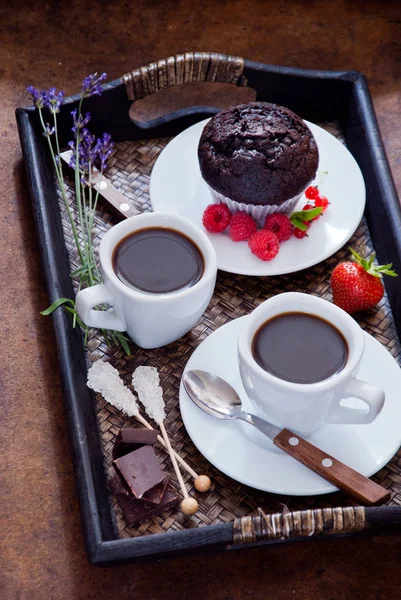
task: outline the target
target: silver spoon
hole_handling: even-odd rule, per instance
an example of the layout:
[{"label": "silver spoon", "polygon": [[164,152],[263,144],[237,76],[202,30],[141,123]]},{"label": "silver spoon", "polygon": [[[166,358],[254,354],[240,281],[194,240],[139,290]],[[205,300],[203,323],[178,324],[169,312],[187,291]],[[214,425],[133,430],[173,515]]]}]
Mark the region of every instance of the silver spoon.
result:
[{"label": "silver spoon", "polygon": [[286,429],[282,429],[262,419],[243,410],[241,400],[234,388],[223,379],[211,373],[200,370],[191,370],[184,373],[183,380],[184,387],[189,397],[201,410],[214,417],[221,419],[236,419],[244,421],[255,427],[272,440],[275,445],[334,485],[346,492],[349,496],[364,504],[370,505],[383,503],[390,498],[390,491],[384,488],[311,444],[299,436]]},{"label": "silver spoon", "polygon": [[233,387],[223,379],[211,373],[200,370],[192,370],[185,373],[183,379],[183,383],[186,391],[193,402],[201,409],[210,415],[220,419],[236,419],[244,421],[255,427],[272,440],[283,430],[256,416],[246,412],[242,408],[241,399]]}]

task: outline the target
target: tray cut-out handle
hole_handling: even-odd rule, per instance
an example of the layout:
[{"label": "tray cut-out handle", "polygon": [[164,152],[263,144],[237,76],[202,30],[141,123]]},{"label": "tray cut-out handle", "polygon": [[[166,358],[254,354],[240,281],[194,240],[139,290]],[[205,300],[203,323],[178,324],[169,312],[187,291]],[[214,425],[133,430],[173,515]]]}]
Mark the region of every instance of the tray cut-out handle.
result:
[{"label": "tray cut-out handle", "polygon": [[167,88],[185,83],[209,81],[232,84],[240,87],[247,86],[247,78],[243,75],[244,65],[244,58],[217,53],[191,52],[172,56],[133,70],[133,71],[124,75],[123,79],[129,99],[135,101]]}]

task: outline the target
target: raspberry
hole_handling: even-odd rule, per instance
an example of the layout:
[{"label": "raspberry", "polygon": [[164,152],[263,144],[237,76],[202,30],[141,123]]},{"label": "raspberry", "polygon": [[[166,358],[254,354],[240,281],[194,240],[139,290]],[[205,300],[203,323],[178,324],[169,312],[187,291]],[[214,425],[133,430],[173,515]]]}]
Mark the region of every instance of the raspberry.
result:
[{"label": "raspberry", "polygon": [[315,206],[317,207],[321,207],[323,208],[323,212],[327,209],[329,204],[329,200],[325,197],[319,194],[315,199]]},{"label": "raspberry", "polygon": [[269,261],[273,259],[279,252],[279,241],[275,233],[272,232],[265,229],[261,229],[250,236],[248,243],[250,249],[253,254],[262,260]]},{"label": "raspberry", "polygon": [[205,210],[203,214],[202,221],[203,225],[208,232],[215,233],[223,232],[228,226],[230,222],[231,218],[231,213],[229,209],[226,205],[222,204],[210,204]]},{"label": "raspberry", "polygon": [[229,231],[229,235],[232,241],[236,242],[248,240],[251,234],[255,232],[257,228],[256,223],[251,216],[244,212],[237,212],[232,216]]},{"label": "raspberry", "polygon": [[305,196],[309,199],[313,199],[317,197],[319,194],[318,188],[315,186],[310,186],[306,189],[305,194]]},{"label": "raspberry", "polygon": [[275,233],[279,241],[282,242],[287,241],[292,235],[293,227],[288,217],[282,214],[273,214],[267,216],[265,221],[264,228]]}]

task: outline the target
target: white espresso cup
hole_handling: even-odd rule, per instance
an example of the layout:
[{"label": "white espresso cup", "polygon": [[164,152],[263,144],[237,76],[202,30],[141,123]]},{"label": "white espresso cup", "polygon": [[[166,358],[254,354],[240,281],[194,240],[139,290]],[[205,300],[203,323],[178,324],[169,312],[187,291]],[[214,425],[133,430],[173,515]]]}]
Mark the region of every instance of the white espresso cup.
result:
[{"label": "white espresso cup", "polygon": [[[238,352],[240,375],[247,394],[256,408],[256,412],[278,426],[284,427],[304,436],[308,436],[321,427],[325,422],[339,424],[354,424],[371,423],[383,408],[385,397],[383,390],[355,377],[363,355],[365,339],[363,331],[352,317],[335,305],[317,297],[301,293],[290,293],[277,294],[257,307],[246,319],[238,340]],[[295,383],[282,379],[263,369],[255,360],[252,353],[252,346],[254,337],[259,328],[270,319],[286,312],[302,312],[325,319],[342,333],[348,345],[348,359],[343,369],[324,380],[313,383]],[[342,406],[340,401],[350,397],[360,399],[367,405],[366,409]]]},{"label": "white espresso cup", "polygon": [[[214,290],[217,272],[217,265],[215,251],[210,241],[203,231],[186,218],[162,213],[153,212],[143,214],[126,219],[113,227],[104,235],[99,248],[99,259],[103,283],[81,290],[76,296],[76,309],[79,316],[87,326],[125,332],[139,346],[146,349],[161,347],[178,339],[188,332],[198,321],[207,307]],[[167,293],[147,293],[127,285],[118,278],[113,267],[113,251],[123,238],[137,231],[153,227],[162,227],[174,230],[185,235],[195,244],[202,255],[204,263],[204,270],[202,276],[193,286]],[[108,311],[94,310],[99,304],[106,304],[111,307]]]}]

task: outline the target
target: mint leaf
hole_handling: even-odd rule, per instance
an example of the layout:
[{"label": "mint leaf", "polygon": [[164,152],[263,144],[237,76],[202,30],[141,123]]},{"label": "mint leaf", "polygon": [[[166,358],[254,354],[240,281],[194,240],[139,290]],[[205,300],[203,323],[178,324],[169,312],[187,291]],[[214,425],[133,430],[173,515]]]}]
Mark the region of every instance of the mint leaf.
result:
[{"label": "mint leaf", "polygon": [[295,219],[291,221],[294,227],[299,229],[302,231],[306,231],[308,228],[302,220]]},{"label": "mint leaf", "polygon": [[304,221],[310,221],[321,214],[324,208],[320,207],[315,207],[315,208],[299,211],[292,213],[290,217],[291,222],[293,223],[293,219]]}]

